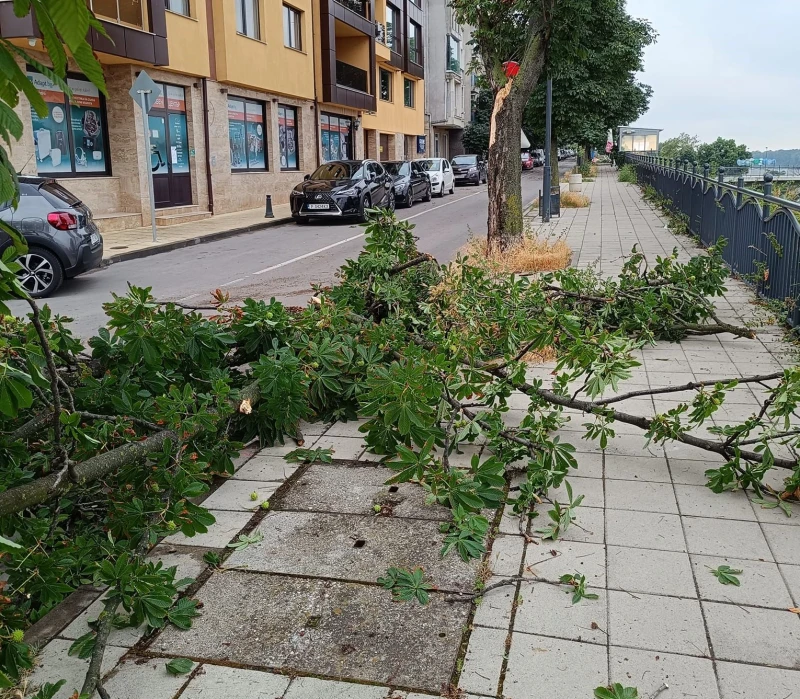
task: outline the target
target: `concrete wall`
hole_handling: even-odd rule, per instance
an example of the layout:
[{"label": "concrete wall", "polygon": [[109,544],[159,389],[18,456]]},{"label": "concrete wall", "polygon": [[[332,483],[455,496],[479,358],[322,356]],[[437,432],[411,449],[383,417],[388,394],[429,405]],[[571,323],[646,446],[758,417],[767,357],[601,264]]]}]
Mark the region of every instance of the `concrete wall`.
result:
[{"label": "concrete wall", "polygon": [[208,25],[205,0],[196,0],[190,3],[190,9],[192,16],[188,17],[166,10],[166,16],[169,58],[168,70],[209,77],[211,68],[208,47]]}]

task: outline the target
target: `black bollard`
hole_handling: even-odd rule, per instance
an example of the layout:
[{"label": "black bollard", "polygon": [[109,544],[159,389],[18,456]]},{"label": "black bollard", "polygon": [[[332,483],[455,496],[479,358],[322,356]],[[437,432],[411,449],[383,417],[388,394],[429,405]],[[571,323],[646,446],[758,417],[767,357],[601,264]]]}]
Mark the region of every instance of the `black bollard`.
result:
[{"label": "black bollard", "polygon": [[266,197],[266,203],[265,218],[274,218],[274,215],[272,206],[271,195],[267,194]]}]

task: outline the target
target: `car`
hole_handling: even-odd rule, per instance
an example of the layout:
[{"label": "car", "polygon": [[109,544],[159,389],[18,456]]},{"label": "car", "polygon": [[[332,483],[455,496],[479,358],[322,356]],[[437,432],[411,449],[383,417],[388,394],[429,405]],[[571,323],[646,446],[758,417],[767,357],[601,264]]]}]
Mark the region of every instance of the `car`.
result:
[{"label": "car", "polygon": [[442,198],[446,192],[452,194],[454,191],[454,177],[452,169],[448,160],[443,158],[436,157],[425,159],[418,159],[412,162],[417,163],[428,175],[431,183],[432,193]]},{"label": "car", "polygon": [[316,219],[333,218],[355,218],[362,222],[367,221],[369,208],[380,208],[394,210],[395,198],[392,178],[380,163],[374,160],[337,160],[324,163],[313,173],[305,176],[304,181],[297,185],[290,194],[290,206],[293,219],[300,224]]},{"label": "car", "polygon": [[431,202],[432,188],[429,176],[417,163],[408,161],[386,161],[381,164],[393,180],[394,192],[396,205],[401,205],[410,208],[417,201]]},{"label": "car", "polygon": [[[65,280],[99,267],[103,257],[103,239],[93,219],[91,210],[74,195],[55,180],[47,177],[19,176],[20,196],[18,206],[14,209],[10,202],[0,203],[0,220],[16,228],[24,237],[28,245],[28,251],[16,260],[23,268],[18,274],[21,283],[31,297],[42,298],[54,294]],[[11,246],[11,237],[0,231],[0,252]]]},{"label": "car", "polygon": [[523,151],[521,154],[522,170],[530,170],[534,168],[534,160],[532,155],[528,151]]},{"label": "car", "polygon": [[534,167],[540,167],[544,166],[545,162],[545,153],[543,149],[535,149],[532,153],[534,163]]},{"label": "car", "polygon": [[453,168],[454,179],[456,184],[466,184],[471,183],[477,185],[487,182],[487,174],[485,162],[480,156],[472,154],[466,154],[454,157],[451,161]]}]

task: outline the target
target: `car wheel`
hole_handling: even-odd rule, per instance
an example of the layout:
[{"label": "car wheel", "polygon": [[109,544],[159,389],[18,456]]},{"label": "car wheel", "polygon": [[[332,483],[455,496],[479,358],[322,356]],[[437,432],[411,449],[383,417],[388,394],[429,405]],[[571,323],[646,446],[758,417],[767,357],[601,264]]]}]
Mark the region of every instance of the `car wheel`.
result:
[{"label": "car wheel", "polygon": [[64,277],[60,261],[52,252],[43,248],[30,247],[28,253],[17,259],[22,268],[17,274],[22,285],[31,297],[40,298],[48,296],[56,292],[62,284]]},{"label": "car wheel", "polygon": [[413,187],[409,187],[409,189],[406,196],[406,208],[412,208],[414,203]]},{"label": "car wheel", "polygon": [[389,211],[394,212],[396,208],[396,203],[394,191],[392,190],[389,194],[388,203],[388,207]]},{"label": "car wheel", "polygon": [[454,194],[455,186],[454,182],[453,185],[452,183],[449,190],[449,194]]},{"label": "car wheel", "polygon": [[423,201],[426,202],[430,202],[432,198],[432,186],[429,184],[426,190],[425,197],[424,195]]},{"label": "car wheel", "polygon": [[371,202],[370,195],[367,193],[361,201],[361,203],[358,216],[358,220],[363,223],[367,222],[368,218],[367,210],[371,208]]},{"label": "car wheel", "polygon": [[444,182],[442,182],[441,187],[441,188],[438,195],[436,195],[440,198],[443,198],[445,195],[445,187]]}]

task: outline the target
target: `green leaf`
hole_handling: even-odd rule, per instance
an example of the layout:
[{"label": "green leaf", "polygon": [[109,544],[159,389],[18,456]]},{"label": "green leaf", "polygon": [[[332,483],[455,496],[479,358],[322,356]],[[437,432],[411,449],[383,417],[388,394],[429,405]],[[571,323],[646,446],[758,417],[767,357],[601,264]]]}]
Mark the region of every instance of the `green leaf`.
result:
[{"label": "green leaf", "polygon": [[718,580],[722,585],[729,585],[740,586],[740,581],[737,576],[743,573],[743,570],[739,569],[733,569],[727,565],[722,565],[715,569],[710,569],[710,571]]},{"label": "green leaf", "polygon": [[53,699],[58,693],[61,688],[67,681],[63,679],[55,683],[55,684],[47,682],[43,684],[39,690],[30,699]]},{"label": "green leaf", "polygon": [[22,549],[23,547],[19,544],[11,540],[6,538],[7,537],[0,536],[0,547],[10,549]]},{"label": "green leaf", "polygon": [[68,651],[68,655],[72,656],[76,656],[81,659],[85,659],[90,658],[94,650],[96,639],[96,634],[94,631],[90,631],[77,639],[72,643]]},{"label": "green leaf", "polygon": [[167,672],[173,675],[181,675],[186,674],[192,671],[194,664],[190,659],[184,658],[175,658],[167,663],[165,667],[166,667]]}]

